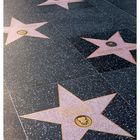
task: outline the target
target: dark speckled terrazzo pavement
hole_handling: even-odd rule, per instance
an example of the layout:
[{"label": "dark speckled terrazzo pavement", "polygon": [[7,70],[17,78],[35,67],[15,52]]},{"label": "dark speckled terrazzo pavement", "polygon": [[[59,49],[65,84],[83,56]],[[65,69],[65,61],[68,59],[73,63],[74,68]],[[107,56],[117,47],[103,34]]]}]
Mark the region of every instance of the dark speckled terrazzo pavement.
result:
[{"label": "dark speckled terrazzo pavement", "polygon": [[[99,47],[80,38],[82,37],[106,40],[118,31],[126,43],[136,43],[136,1],[126,0],[86,0],[82,2],[70,3],[68,4],[69,10],[57,5],[36,6],[39,4],[45,2],[45,0],[11,0],[4,0],[4,27],[10,26],[12,16],[26,25],[32,23],[49,22],[36,29],[39,33],[49,37],[49,39],[38,37],[24,36],[6,45],[7,38],[10,33],[4,35],[4,42],[5,46],[4,51],[4,78],[5,82],[4,103],[4,134],[5,140],[63,140],[80,140],[75,137],[67,139],[63,138],[62,128],[61,124],[53,122],[52,123],[45,121],[24,118],[20,116],[48,109],[59,107],[60,103],[57,87],[58,83],[82,101],[86,101],[98,98],[104,96],[108,96],[112,93],[117,93],[115,97],[105,108],[102,113],[106,118],[133,136],[133,137],[126,136],[120,132],[117,132],[120,134],[110,133],[106,133],[112,128],[106,127],[107,131],[95,131],[91,129],[88,129],[81,139],[86,140],[136,140],[136,64],[130,62],[113,54],[87,59],[85,59]],[[131,50],[130,54],[136,61],[136,50]],[[16,28],[12,28],[13,33]],[[11,38],[15,36],[14,33]]]}]

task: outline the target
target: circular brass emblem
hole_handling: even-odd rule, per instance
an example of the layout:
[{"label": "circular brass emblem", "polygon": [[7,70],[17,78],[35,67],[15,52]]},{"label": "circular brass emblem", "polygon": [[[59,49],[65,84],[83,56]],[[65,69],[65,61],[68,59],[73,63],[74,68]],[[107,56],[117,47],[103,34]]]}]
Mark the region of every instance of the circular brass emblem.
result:
[{"label": "circular brass emblem", "polygon": [[26,35],[28,32],[25,30],[20,30],[16,32],[18,33],[16,34],[22,35]]},{"label": "circular brass emblem", "polygon": [[81,116],[77,116],[74,121],[76,122],[74,123],[80,127],[87,127],[91,126],[92,122],[92,120],[89,116],[83,115],[79,115]]},{"label": "circular brass emblem", "polygon": [[117,43],[112,41],[108,41],[107,43],[106,41],[106,45],[110,47],[114,47],[117,46]]}]

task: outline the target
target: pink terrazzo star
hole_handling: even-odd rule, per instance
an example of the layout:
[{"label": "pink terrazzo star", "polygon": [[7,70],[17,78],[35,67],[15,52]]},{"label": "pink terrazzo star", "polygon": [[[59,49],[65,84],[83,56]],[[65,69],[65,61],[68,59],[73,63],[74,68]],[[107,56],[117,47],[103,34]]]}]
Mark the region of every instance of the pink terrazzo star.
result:
[{"label": "pink terrazzo star", "polygon": [[80,140],[89,129],[91,130],[119,135],[130,137],[134,137],[126,131],[121,128],[117,125],[104,116],[102,113],[104,110],[112,100],[115,97],[116,93],[108,95],[85,101],[80,100],[80,99],[60,85],[58,85],[59,103],[59,107],[54,108],[40,111],[34,113],[21,116],[23,118],[32,119],[46,122],[50,122],[54,123],[61,124],[62,132],[62,139],[65,140]]},{"label": "pink terrazzo star", "polygon": [[37,31],[35,30],[38,28],[46,24],[47,22],[38,23],[26,24],[25,24],[18,20],[14,18],[12,18],[11,23],[12,24],[8,27],[4,27],[4,32],[8,34],[7,40],[6,41],[6,45],[13,42],[18,39],[24,36],[29,36],[43,38],[48,38],[48,37],[44,35]]},{"label": "pink terrazzo star", "polygon": [[68,4],[69,3],[81,2],[84,0],[49,0],[43,3],[38,5],[38,6],[49,5],[54,5],[55,4],[62,7],[66,9],[69,9]]},{"label": "pink terrazzo star", "polygon": [[88,57],[88,58],[92,58],[100,56],[108,55],[113,54],[117,55],[117,56],[122,58],[134,64],[136,64],[135,60],[130,52],[130,50],[135,50],[136,48],[136,44],[132,43],[128,43],[124,42],[124,41],[121,36],[119,32],[116,32],[114,35],[107,40],[103,40],[90,38],[81,38],[96,45],[100,47],[99,48],[89,56]]}]

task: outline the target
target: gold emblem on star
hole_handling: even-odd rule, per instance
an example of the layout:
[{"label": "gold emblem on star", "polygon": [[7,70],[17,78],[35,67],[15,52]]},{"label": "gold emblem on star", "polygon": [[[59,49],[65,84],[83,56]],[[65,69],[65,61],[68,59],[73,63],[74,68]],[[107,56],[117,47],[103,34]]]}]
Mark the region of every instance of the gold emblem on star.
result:
[{"label": "gold emblem on star", "polygon": [[26,36],[28,32],[25,30],[21,30],[17,31],[17,34],[25,36],[25,34]]},{"label": "gold emblem on star", "polygon": [[92,122],[92,120],[89,116],[83,115],[79,116],[78,115],[75,119],[75,124],[80,127],[87,127],[91,126]]},{"label": "gold emblem on star", "polygon": [[114,47],[117,46],[117,43],[112,41],[108,41],[107,43],[106,41],[106,45],[110,47]]}]

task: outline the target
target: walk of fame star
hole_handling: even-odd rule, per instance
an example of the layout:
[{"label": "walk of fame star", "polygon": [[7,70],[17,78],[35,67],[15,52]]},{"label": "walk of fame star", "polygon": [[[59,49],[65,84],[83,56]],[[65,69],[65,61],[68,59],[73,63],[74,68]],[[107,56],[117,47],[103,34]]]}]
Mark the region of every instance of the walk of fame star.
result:
[{"label": "walk of fame star", "polygon": [[125,60],[130,62],[134,64],[136,64],[135,60],[130,52],[131,50],[135,50],[136,48],[136,44],[132,43],[126,43],[122,38],[119,32],[117,32],[107,40],[103,40],[90,38],[83,38],[83,37],[81,38],[89,42],[98,46],[100,47],[87,58],[91,58],[95,58],[95,57],[107,55],[114,54],[121,58],[125,59]]},{"label": "walk of fame star", "polygon": [[80,100],[79,98],[75,96],[70,92],[66,89],[60,85],[58,85],[59,103],[59,107],[54,108],[33,113],[21,116],[20,117],[28,119],[32,119],[46,122],[50,122],[54,123],[61,124],[62,134],[62,139],[65,140],[80,140],[89,129],[91,130],[108,133],[130,137],[134,137],[133,136],[111,121],[102,114],[104,110],[112,100],[115,97],[116,93],[96,98],[85,101]]},{"label": "walk of fame star", "polygon": [[49,0],[43,3],[38,5],[38,6],[49,5],[54,5],[55,4],[62,7],[66,9],[69,9],[68,4],[69,3],[81,2],[84,0]]},{"label": "walk of fame star", "polygon": [[44,35],[37,31],[35,30],[38,28],[46,24],[47,22],[38,23],[26,24],[25,24],[18,20],[14,18],[12,18],[11,23],[12,24],[8,27],[4,27],[4,32],[8,34],[7,40],[6,41],[6,45],[24,36],[40,37],[41,38],[48,38],[48,37]]}]

